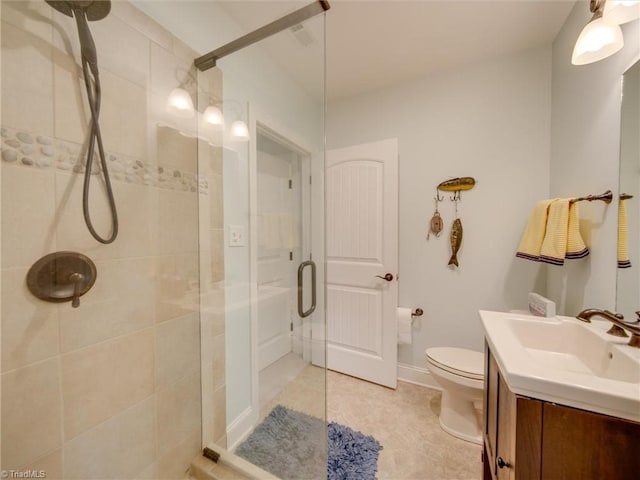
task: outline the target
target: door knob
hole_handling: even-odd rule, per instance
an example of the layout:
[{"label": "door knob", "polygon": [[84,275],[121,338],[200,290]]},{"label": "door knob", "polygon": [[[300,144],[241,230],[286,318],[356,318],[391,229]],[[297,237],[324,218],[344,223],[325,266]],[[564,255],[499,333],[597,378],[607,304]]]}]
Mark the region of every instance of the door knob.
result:
[{"label": "door knob", "polygon": [[386,273],[384,276],[376,275],[376,277],[387,281],[389,282],[393,280],[394,276],[390,273]]}]

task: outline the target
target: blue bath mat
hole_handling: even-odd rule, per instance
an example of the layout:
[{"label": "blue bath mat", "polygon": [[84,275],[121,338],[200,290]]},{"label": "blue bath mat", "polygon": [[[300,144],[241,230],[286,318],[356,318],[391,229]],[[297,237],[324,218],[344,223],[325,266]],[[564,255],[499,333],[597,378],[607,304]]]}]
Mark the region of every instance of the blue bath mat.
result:
[{"label": "blue bath mat", "polygon": [[[259,426],[236,448],[235,453],[254,464],[284,480],[368,480],[376,479],[378,454],[382,447],[376,439],[353,430],[348,427],[332,422],[327,425],[320,419],[277,405]],[[324,439],[328,439],[328,459],[326,450],[327,445]]]},{"label": "blue bath mat", "polygon": [[332,422],[328,426],[328,480],[373,480],[376,478],[378,455],[383,446],[372,436],[367,436],[348,427]]}]

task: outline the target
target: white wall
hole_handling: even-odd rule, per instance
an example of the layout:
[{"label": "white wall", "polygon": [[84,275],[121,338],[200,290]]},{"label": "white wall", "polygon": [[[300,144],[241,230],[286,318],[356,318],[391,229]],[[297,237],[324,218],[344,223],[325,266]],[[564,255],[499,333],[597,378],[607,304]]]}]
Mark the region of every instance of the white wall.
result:
[{"label": "white wall", "polygon": [[[581,30],[591,17],[586,2],[578,2],[553,43],[552,115],[551,120],[551,175],[550,192],[552,196],[569,196],[601,193],[610,188],[617,197],[618,189],[618,169],[620,130],[621,75],[640,54],[640,39],[637,21],[623,26],[626,46],[622,51],[607,59],[586,66],[573,66],[570,60],[574,44]],[[573,316],[584,307],[615,309],[616,294],[617,202],[607,206],[599,202],[593,204],[581,203],[581,230],[591,250],[591,255],[584,260],[570,261],[562,268],[548,267],[548,296],[557,302],[558,312]]]},{"label": "white wall", "polygon": [[[551,47],[544,47],[396,86],[329,104],[327,110],[327,149],[395,137],[399,140],[400,169],[399,258],[400,271],[399,302],[401,306],[422,307],[426,314],[414,323],[414,345],[400,347],[400,363],[425,367],[424,348],[439,345],[458,346],[481,350],[483,338],[477,312],[480,308],[502,310],[524,306],[528,291],[545,288],[541,265],[515,258],[514,254],[531,209],[537,199],[548,197],[551,66]],[[428,224],[434,210],[434,198],[437,183],[455,176],[474,176],[478,182],[474,190],[463,193],[459,210],[464,229],[464,241],[459,258],[461,268],[454,270],[447,266],[450,255],[449,232],[454,216],[454,204],[447,198],[439,207],[446,226],[440,238],[426,240]]]}]

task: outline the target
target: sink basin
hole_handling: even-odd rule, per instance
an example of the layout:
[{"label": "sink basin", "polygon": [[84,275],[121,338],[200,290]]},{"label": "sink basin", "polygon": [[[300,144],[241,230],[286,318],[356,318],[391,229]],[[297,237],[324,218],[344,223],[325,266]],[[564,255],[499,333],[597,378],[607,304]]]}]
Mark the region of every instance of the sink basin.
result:
[{"label": "sink basin", "polygon": [[631,356],[617,351],[615,337],[607,340],[597,333],[597,327],[589,328],[584,322],[576,323],[572,321],[541,321],[535,319],[508,319],[505,323],[530,357],[532,361],[539,362],[547,367],[581,374],[590,375],[626,382],[636,383],[640,382],[640,368]]},{"label": "sink basin", "polygon": [[612,325],[606,321],[594,320],[589,324],[570,317],[545,318],[509,313],[481,311],[480,315],[487,341],[512,391],[527,396],[624,418],[640,421],[640,350],[626,345],[628,338],[620,338],[606,334],[606,330]]}]

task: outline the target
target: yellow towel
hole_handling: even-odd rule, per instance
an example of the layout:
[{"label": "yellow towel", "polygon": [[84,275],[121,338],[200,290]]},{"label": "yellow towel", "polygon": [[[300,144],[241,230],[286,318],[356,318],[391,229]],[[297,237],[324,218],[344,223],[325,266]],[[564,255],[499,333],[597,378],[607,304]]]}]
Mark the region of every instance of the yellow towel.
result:
[{"label": "yellow towel", "polygon": [[549,206],[554,200],[552,199],[538,201],[530,215],[528,222],[517,250],[516,257],[522,258],[530,260],[539,261],[540,253],[546,229]]},{"label": "yellow towel", "polygon": [[565,256],[567,252],[568,229],[569,213],[569,199],[557,199],[550,204],[547,220],[546,230],[539,257],[541,262],[557,265],[563,265]]},{"label": "yellow towel", "polygon": [[624,199],[620,199],[618,206],[618,251],[617,258],[618,268],[628,268],[632,266],[628,255],[628,243],[627,220],[626,207]]},{"label": "yellow towel", "polygon": [[580,233],[579,226],[578,202],[571,203],[570,201],[569,206],[568,230],[567,247],[565,258],[572,259],[584,258],[590,253],[588,248],[585,244]]}]

